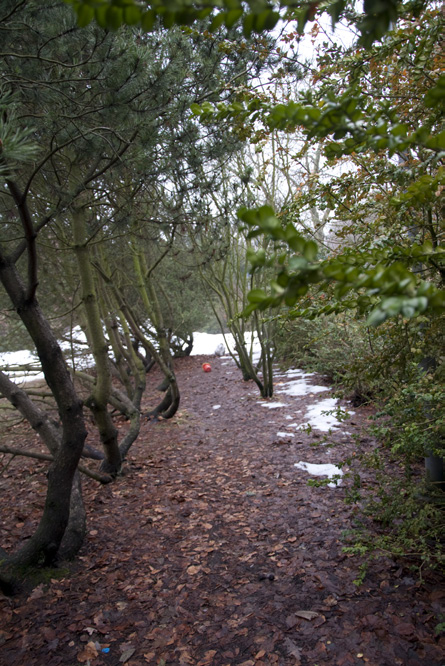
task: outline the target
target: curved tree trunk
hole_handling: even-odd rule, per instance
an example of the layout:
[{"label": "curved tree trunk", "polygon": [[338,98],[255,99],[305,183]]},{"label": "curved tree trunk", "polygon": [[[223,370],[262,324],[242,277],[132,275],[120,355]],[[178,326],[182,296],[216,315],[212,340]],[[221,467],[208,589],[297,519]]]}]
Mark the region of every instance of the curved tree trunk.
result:
[{"label": "curved tree trunk", "polygon": [[96,367],[96,381],[91,395],[85,403],[92,411],[104,450],[105,456],[101,466],[102,471],[114,476],[119,473],[121,466],[121,458],[118,445],[118,432],[108,411],[108,400],[111,389],[111,374],[109,364],[107,344],[103,332],[101,319],[95,289],[89,254],[85,219],[86,209],[82,207],[75,210],[72,217],[73,227],[74,249],[78,264],[82,291],[82,300],[86,317],[87,327],[87,336],[91,345]]},{"label": "curved tree trunk", "polygon": [[166,384],[168,381],[168,388],[163,400],[149,415],[160,415],[167,419],[173,417],[179,407],[180,401],[180,394],[175,374],[173,368],[173,361],[162,313],[156,292],[151,277],[152,272],[147,269],[145,259],[141,252],[135,247],[133,247],[133,260],[139,292],[150,320],[156,331],[157,339],[159,346],[159,351],[155,357],[161,370],[165,376]]},{"label": "curved tree trunk", "polygon": [[0,278],[16,310],[32,338],[36,347],[47,383],[56,401],[62,426],[60,443],[48,472],[48,485],[45,505],[39,525],[35,533],[20,550],[11,557],[11,562],[15,564],[33,564],[43,560],[47,564],[53,562],[60,547],[69,520],[71,496],[73,480],[86,438],[86,431],[83,418],[82,403],[77,395],[63,357],[62,352],[52,331],[38,304],[34,293],[27,292],[15,265],[0,254]]},{"label": "curved tree trunk", "polygon": [[[38,433],[54,458],[61,444],[61,432],[53,423],[47,414],[37,407],[26,392],[9,379],[4,373],[0,372],[0,392],[27,420],[33,429]],[[79,472],[75,472],[70,502],[70,508],[68,524],[66,528],[58,555],[59,558],[72,558],[81,547],[86,533],[86,518]],[[84,449],[82,455],[86,454]]]}]

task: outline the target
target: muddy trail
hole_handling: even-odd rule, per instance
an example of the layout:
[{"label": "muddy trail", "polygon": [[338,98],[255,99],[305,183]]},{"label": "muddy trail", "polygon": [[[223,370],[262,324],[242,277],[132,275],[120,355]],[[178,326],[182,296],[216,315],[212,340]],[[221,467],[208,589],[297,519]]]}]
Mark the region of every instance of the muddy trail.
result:
[{"label": "muddy trail", "polygon": [[[358,470],[362,473],[362,491],[374,483],[372,470],[361,469],[356,447],[367,450],[376,445],[364,431],[372,412],[363,406],[331,433],[297,430],[294,422],[303,423],[309,406],[330,395],[328,391],[295,396],[279,392],[265,407],[253,382],[244,382],[233,361],[211,358],[212,371],[204,374],[201,365],[210,358],[196,356],[177,361],[176,368],[181,394],[180,411],[172,421],[144,422],[140,437],[131,450],[122,475],[114,484],[101,487],[89,478],[84,483],[89,535],[78,559],[26,594],[0,600],[0,664],[7,666],[119,666],[233,666],[353,666],[442,666],[445,640],[434,635],[445,593],[433,576],[420,585],[414,576],[390,557],[372,563],[362,586],[354,585],[362,560],[343,553],[344,533],[354,525],[356,508],[344,502]],[[2,474],[1,544],[6,548],[31,534],[44,498],[45,463],[17,458]],[[309,472],[294,466],[297,462],[337,464],[347,459],[340,486],[309,487]],[[278,390],[291,380],[288,375],[276,378]],[[160,398],[154,392],[147,394],[147,408]],[[323,385],[321,377],[306,378],[309,385]],[[8,440],[23,439],[23,425]],[[27,432],[31,449],[37,446],[33,432]],[[273,409],[271,402],[285,403]]]}]

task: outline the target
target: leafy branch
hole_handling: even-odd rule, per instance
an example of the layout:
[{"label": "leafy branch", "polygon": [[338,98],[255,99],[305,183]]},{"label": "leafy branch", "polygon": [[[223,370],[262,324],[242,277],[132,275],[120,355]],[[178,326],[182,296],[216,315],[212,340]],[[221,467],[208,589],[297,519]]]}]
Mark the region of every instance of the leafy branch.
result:
[{"label": "leafy branch", "polygon": [[[311,285],[317,284],[322,289],[326,289],[333,283],[336,303],[298,311],[298,316],[312,317],[345,309],[358,309],[363,313],[368,313],[367,326],[376,326],[397,315],[411,318],[427,311],[441,313],[445,310],[445,290],[436,288],[433,284],[419,279],[416,273],[408,269],[404,261],[393,259],[397,254],[415,260],[432,258],[443,263],[445,259],[445,249],[435,248],[428,241],[422,245],[413,244],[408,249],[398,248],[389,255],[387,248],[377,248],[371,252],[349,251],[322,261],[317,259],[319,245],[313,240],[306,240],[291,222],[284,227],[270,206],[263,206],[252,210],[242,209],[237,213],[240,220],[250,228],[249,237],[265,234],[282,245],[282,250],[267,257],[263,249],[249,252],[248,259],[254,270],[278,263],[278,273],[270,283],[270,290],[257,289],[251,290],[248,295],[249,304],[242,314],[247,316],[256,309],[263,310],[284,304],[289,307],[295,306],[298,300],[307,294]],[[345,296],[352,293],[351,298],[345,302]]]}]

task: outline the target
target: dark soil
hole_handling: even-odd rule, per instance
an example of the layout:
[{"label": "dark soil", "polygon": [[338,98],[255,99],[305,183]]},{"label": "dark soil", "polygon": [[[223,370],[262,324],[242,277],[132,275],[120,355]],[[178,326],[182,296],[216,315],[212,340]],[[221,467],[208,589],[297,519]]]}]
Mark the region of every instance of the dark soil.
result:
[{"label": "dark soil", "polygon": [[[445,593],[433,576],[420,584],[411,573],[387,557],[372,563],[362,586],[354,585],[362,560],[343,553],[343,532],[353,526],[355,509],[343,501],[354,480],[351,474],[338,488],[308,486],[308,474],[294,467],[296,461],[337,463],[351,457],[343,471],[359,467],[356,439],[366,449],[376,445],[364,432],[371,410],[364,405],[327,440],[338,445],[327,449],[321,432],[295,432],[286,416],[294,414],[327,393],[298,399],[280,394],[273,399],[288,403],[290,408],[266,409],[262,404],[253,382],[243,383],[240,372],[225,359],[190,357],[176,362],[181,396],[181,411],[170,421],[144,422],[140,438],[131,450],[121,479],[103,488],[88,478],[83,484],[90,532],[79,558],[67,568],[52,572],[31,591],[11,598],[0,597],[0,664],[7,666],[142,665],[247,666],[352,666],[441,666],[444,662],[445,639],[435,636]],[[46,463],[16,457],[0,476],[2,547],[13,548],[33,532],[44,499]],[[8,444],[38,446],[35,435],[20,424],[8,432]],[[147,411],[160,399],[155,390],[147,396]],[[372,471],[363,469],[362,486],[373,483]],[[203,373],[201,365],[204,360],[212,363],[212,373]],[[289,437],[276,436],[287,429]],[[160,376],[149,381],[156,387]]]}]

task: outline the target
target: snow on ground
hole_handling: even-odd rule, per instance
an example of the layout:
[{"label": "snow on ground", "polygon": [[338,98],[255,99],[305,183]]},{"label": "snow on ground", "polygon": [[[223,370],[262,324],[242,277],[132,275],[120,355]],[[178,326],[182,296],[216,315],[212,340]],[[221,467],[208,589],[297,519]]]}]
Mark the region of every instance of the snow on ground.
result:
[{"label": "snow on ground", "polygon": [[[303,427],[309,425],[314,429],[327,432],[332,428],[340,427],[341,423],[334,414],[328,414],[324,413],[334,410],[338,408],[338,400],[333,398],[328,398],[315,403],[308,408],[304,417],[306,422]],[[349,416],[353,414],[353,411],[348,411]]]},{"label": "snow on ground", "polygon": [[[40,362],[36,353],[28,350],[20,350],[20,351],[0,353],[0,367],[5,373],[10,378],[24,383],[28,381],[43,380],[44,376],[41,370]],[[88,348],[85,334],[80,327],[75,327],[72,332],[69,339],[59,341],[60,346],[68,363],[72,366],[73,362],[77,368],[86,368],[91,366],[94,362],[91,354],[85,353]]]},{"label": "snow on ground", "polygon": [[329,387],[312,385],[307,382],[306,378],[311,376],[303,373],[300,379],[291,381],[284,384],[277,385],[275,391],[278,393],[284,393],[292,397],[300,397],[321,392],[328,391]]},{"label": "snow on ground", "polygon": [[261,404],[264,407],[266,407],[270,409],[274,409],[289,406],[285,403],[279,402],[268,402],[258,401],[257,404]]},{"label": "snow on ground", "polygon": [[[224,336],[221,334],[213,334],[198,332],[194,332],[193,335],[194,343],[191,355],[214,355],[216,350],[219,345],[223,345],[227,354],[229,349],[235,354],[235,345],[233,336],[229,333]],[[253,355],[254,361],[258,359],[260,355],[260,349],[258,340],[255,337],[253,344]],[[252,334],[248,332],[245,335],[246,344],[248,351],[250,348]],[[229,359],[225,362],[230,362]]]},{"label": "snow on ground", "polygon": [[328,398],[319,401],[308,407],[304,417],[305,422],[302,427],[307,427],[308,424],[314,429],[324,432],[328,432],[332,427],[337,427],[340,423],[334,414],[329,414],[323,413],[336,409],[338,405],[338,400],[334,398]]},{"label": "snow on ground", "polygon": [[[313,476],[322,476],[331,478],[336,475],[341,476],[343,475],[343,471],[338,467],[334,465],[329,463],[321,464],[315,464],[301,461],[297,463],[294,463],[294,467],[306,471]],[[328,484],[329,487],[338,487],[341,483],[341,478]]]},{"label": "snow on ground", "polygon": [[43,379],[43,374],[40,370],[40,362],[36,354],[28,350],[20,350],[20,351],[0,353],[0,367],[10,379],[28,381],[40,379]]},{"label": "snow on ground", "polygon": [[307,373],[300,369],[288,369],[284,374],[283,372],[284,376],[290,377],[299,376],[309,377],[314,375],[316,373]]}]

